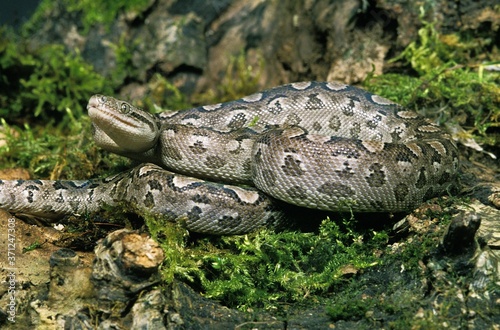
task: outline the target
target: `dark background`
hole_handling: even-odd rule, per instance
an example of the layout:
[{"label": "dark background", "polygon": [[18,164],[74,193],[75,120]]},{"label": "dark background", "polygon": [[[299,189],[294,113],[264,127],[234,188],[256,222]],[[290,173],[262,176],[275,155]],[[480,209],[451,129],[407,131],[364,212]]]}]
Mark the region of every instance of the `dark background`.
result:
[{"label": "dark background", "polygon": [[41,0],[0,0],[0,25],[9,25],[17,28],[28,19],[33,13],[37,7]]}]

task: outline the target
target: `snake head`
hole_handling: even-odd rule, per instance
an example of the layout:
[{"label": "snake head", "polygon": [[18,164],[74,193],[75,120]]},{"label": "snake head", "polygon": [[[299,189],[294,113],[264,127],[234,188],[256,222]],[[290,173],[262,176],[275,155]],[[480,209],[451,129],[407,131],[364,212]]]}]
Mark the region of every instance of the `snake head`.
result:
[{"label": "snake head", "polygon": [[95,95],[90,98],[87,109],[93,125],[93,135],[97,145],[108,151],[120,154],[127,153],[138,153],[146,151],[152,148],[155,144],[159,135],[160,124],[157,118],[149,113],[139,109],[124,101],[118,100],[112,97],[101,95]]}]

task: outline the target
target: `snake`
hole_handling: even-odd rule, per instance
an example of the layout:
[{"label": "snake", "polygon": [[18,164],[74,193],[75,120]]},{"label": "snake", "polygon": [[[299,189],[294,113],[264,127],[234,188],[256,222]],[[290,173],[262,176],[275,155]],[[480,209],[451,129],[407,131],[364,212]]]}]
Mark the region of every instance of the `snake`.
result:
[{"label": "snake", "polygon": [[87,108],[92,124],[92,134],[97,145],[106,150],[138,161],[140,165],[130,170],[105,178],[85,180],[0,180],[0,207],[14,213],[23,213],[54,219],[63,215],[96,212],[105,205],[126,205],[137,211],[159,216],[173,222],[181,222],[191,231],[215,234],[239,234],[282,223],[286,216],[283,210],[289,204],[304,208],[336,212],[406,212],[415,208],[428,199],[445,193],[455,182],[459,168],[458,149],[450,135],[430,120],[407,108],[360,88],[337,82],[320,82],[308,81],[279,86],[232,101],[195,107],[190,109],[152,114],[111,96],[95,95],[90,98]]}]

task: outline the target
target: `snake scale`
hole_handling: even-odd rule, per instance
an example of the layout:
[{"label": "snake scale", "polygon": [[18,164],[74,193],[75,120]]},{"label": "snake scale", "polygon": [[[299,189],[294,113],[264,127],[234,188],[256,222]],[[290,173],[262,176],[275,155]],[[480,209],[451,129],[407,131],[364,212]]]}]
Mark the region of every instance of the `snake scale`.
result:
[{"label": "snake scale", "polygon": [[415,113],[389,100],[352,86],[330,82],[302,82],[277,87],[230,102],[153,115],[136,108],[129,103],[100,95],[92,96],[88,104],[88,112],[93,124],[93,133],[96,144],[107,150],[145,163],[131,170],[108,178],[77,181],[50,181],[36,180],[0,181],[0,207],[13,212],[49,217],[97,211],[103,204],[114,205],[125,203],[139,211],[159,215],[170,221],[184,221],[188,230],[219,234],[232,234],[248,232],[258,227],[278,223],[283,220],[282,201],[306,208],[335,211],[374,212],[394,212],[410,210],[429,198],[443,193],[455,180],[458,169],[458,151],[451,137],[434,124]]}]

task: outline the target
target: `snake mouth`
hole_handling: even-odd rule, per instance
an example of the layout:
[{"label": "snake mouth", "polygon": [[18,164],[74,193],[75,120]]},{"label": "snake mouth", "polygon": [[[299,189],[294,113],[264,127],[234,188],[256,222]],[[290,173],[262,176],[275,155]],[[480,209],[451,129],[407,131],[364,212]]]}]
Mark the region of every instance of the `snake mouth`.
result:
[{"label": "snake mouth", "polygon": [[98,94],[92,96],[91,97],[88,102],[87,106],[87,110],[90,110],[92,108],[97,108],[100,102],[99,103],[99,98],[103,97],[102,96]]},{"label": "snake mouth", "polygon": [[[113,130],[127,131],[127,133],[129,129],[139,129],[142,127],[134,120],[128,120],[122,116],[117,115],[112,111],[96,107],[90,107],[88,110],[89,117],[99,126],[112,127]],[[102,125],[102,123],[115,123],[111,125]]]},{"label": "snake mouth", "polygon": [[[113,127],[114,130],[126,131],[131,128],[134,129],[138,129],[141,127],[139,122],[133,118],[129,118],[128,116],[118,114],[115,110],[108,107],[99,102],[99,96],[94,95],[90,99],[87,106],[87,111],[89,116],[92,120],[97,126]],[[116,123],[111,125],[103,125],[100,123]]]}]

